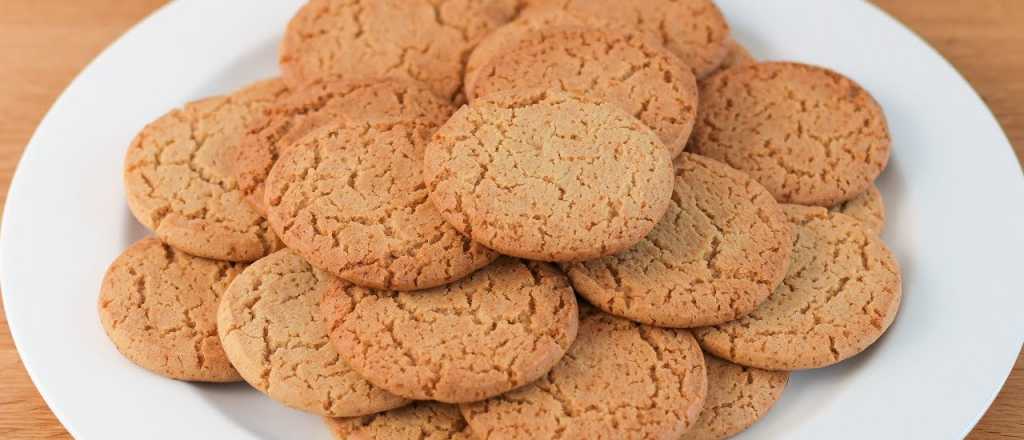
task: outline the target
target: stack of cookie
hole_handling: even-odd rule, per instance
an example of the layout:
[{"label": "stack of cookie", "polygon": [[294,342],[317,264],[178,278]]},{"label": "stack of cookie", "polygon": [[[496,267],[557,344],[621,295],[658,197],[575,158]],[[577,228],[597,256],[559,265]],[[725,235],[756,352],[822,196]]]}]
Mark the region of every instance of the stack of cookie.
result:
[{"label": "stack of cookie", "polygon": [[885,118],[876,101],[855,82],[825,68],[789,62],[758,62],[730,36],[729,27],[711,0],[310,0],[291,21],[281,46],[281,77],[177,108],[145,127],[127,150],[124,176],[130,210],[154,235],[131,246],[111,266],[100,290],[100,320],[116,347],[135,364],[172,379],[207,382],[244,381],[284,405],[324,416],[337,438],[727,438],[749,427],[778,400],[792,370],[826,367],[858,354],[878,339],[894,320],[901,298],[900,269],[879,235],[885,222],[881,197],[873,182],[887,164],[890,144]]}]

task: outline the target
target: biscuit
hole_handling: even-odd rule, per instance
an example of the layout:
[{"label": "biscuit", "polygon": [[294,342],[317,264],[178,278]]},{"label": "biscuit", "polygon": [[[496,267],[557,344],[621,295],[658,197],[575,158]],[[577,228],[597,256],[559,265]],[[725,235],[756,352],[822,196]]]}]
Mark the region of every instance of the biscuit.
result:
[{"label": "biscuit", "polygon": [[753,423],[762,418],[781,396],[787,384],[790,373],[783,371],[771,371],[742,366],[725,361],[712,356],[705,355],[705,363],[707,367],[708,385],[707,395],[702,412],[692,429],[682,436],[681,440],[721,440],[729,438],[749,428]]},{"label": "biscuit", "polygon": [[563,92],[530,89],[490,95],[460,109],[435,135],[427,150],[424,169],[431,200],[451,225],[481,244],[504,254],[543,261],[578,261],[609,255],[625,250],[644,237],[660,219],[668,207],[674,183],[670,154],[653,131],[614,105]]},{"label": "biscuit", "polygon": [[617,23],[616,27],[629,26],[649,34],[692,69],[695,76],[701,78],[714,71],[721,63],[727,53],[725,44],[729,40],[730,32],[729,26],[721,12],[711,0],[532,0],[527,10],[548,8],[569,11],[575,14],[592,16]]},{"label": "biscuit", "polygon": [[901,302],[901,276],[896,260],[883,242],[856,220],[843,214],[831,213],[825,208],[785,205],[783,210],[795,227],[796,237],[789,271],[781,286],[759,307],[750,314],[736,321],[695,330],[695,334],[705,350],[721,358],[743,365],[772,370],[793,370],[824,367],[842,361],[863,351],[880,337],[894,320]]},{"label": "biscuit", "polygon": [[230,157],[237,146],[247,123],[272,103],[288,92],[278,79],[256,83],[227,96],[214,97],[191,103],[172,111],[146,126],[134,139],[126,154],[123,176],[128,204],[134,216],[164,242],[192,255],[221,260],[246,262],[255,260],[279,248],[280,243],[259,213],[246,203],[231,170]]},{"label": "biscuit", "polygon": [[373,291],[342,282],[336,283],[324,300],[324,316],[328,319],[331,339],[338,351],[353,367],[371,382],[396,394],[419,400],[435,400],[452,403],[482,400],[530,383],[546,373],[560,360],[576,337],[578,313],[574,294],[564,275],[548,264],[504,258],[466,278],[443,287],[415,292]]},{"label": "biscuit", "polygon": [[793,238],[791,227],[779,206],[767,191],[747,175],[712,159],[685,153],[676,160],[675,188],[668,212],[650,234],[629,250],[611,256],[564,266],[576,291],[596,306],[609,313],[646,324],[668,327],[691,327],[718,324],[744,316],[763,302],[782,281],[789,263]]},{"label": "biscuit", "polygon": [[472,433],[456,406],[437,402],[420,401],[395,410],[368,416],[353,418],[326,418],[325,422],[335,438],[339,440],[394,440],[409,439],[432,440],[474,440]]},{"label": "biscuit", "polygon": [[830,207],[864,193],[887,164],[890,152],[890,140],[885,116],[875,100],[856,83],[832,71],[819,67],[794,63],[773,62],[755,64],[722,71],[701,84],[699,114],[689,151],[715,158],[751,175],[769,190],[780,202]]},{"label": "biscuit", "polygon": [[581,28],[540,31],[511,48],[476,73],[474,86],[466,91],[471,102],[477,97],[504,91],[534,87],[557,89],[616,104],[654,130],[673,156],[682,151],[691,133],[696,116],[698,96],[696,81],[690,70],[656,42],[641,33]]},{"label": "biscuit", "polygon": [[246,199],[261,213],[266,214],[264,202],[264,184],[271,168],[285,149],[316,128],[342,118],[384,125],[400,122],[420,122],[435,127],[444,123],[454,110],[450,104],[413,82],[391,79],[350,80],[325,79],[314,82],[276,102],[250,124],[234,152],[233,173]]},{"label": "biscuit", "polygon": [[226,357],[216,332],[216,308],[221,295],[231,281],[243,268],[240,264],[209,260],[184,254],[154,238],[145,238],[130,246],[112,263],[103,280],[98,303],[100,321],[110,339],[122,354],[137,365],[160,375],[178,380],[213,382],[232,382],[242,380]]},{"label": "biscuit", "polygon": [[856,197],[833,207],[829,211],[842,213],[850,216],[862,222],[864,226],[874,233],[880,235],[884,229],[886,221],[886,214],[884,202],[881,194],[876,185],[872,185],[868,190]]},{"label": "biscuit", "polygon": [[443,99],[455,100],[461,88],[465,59],[478,41],[491,31],[514,18],[521,6],[521,0],[310,0],[290,21],[282,41],[279,59],[283,79],[293,88],[321,77],[367,78],[394,77],[419,81]]},{"label": "biscuit", "polygon": [[460,407],[474,434],[481,440],[506,439],[677,439],[696,422],[704,401],[707,387],[704,360],[700,350],[689,331],[645,326],[598,312],[591,312],[581,317],[578,339],[561,363],[539,380],[528,386],[485,401],[465,404]]},{"label": "biscuit", "polygon": [[435,127],[422,124],[397,124],[386,126],[340,122],[309,134],[279,158],[266,182],[266,201],[269,221],[284,242],[314,265],[360,286],[394,290],[413,290],[439,286],[461,278],[493,261],[497,254],[464,236],[448,224],[429,201],[422,175],[422,152]]},{"label": "biscuit", "polygon": [[406,400],[375,387],[354,372],[334,350],[328,340],[327,331],[319,310],[320,301],[334,278],[314,268],[293,252],[285,249],[255,262],[234,280],[224,294],[217,313],[218,332],[228,357],[244,379],[261,392],[292,408],[331,417],[352,417],[370,414],[406,405]]}]

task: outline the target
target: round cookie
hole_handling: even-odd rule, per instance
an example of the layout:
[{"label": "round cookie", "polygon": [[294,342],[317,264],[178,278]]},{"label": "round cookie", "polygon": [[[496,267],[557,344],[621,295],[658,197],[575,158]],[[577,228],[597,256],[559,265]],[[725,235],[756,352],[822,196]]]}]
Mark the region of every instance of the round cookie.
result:
[{"label": "round cookie", "polygon": [[575,339],[578,322],[577,304],[568,280],[555,268],[544,263],[501,258],[489,266],[460,281],[439,288],[409,293],[370,290],[342,282],[336,283],[324,300],[323,313],[330,323],[330,337],[338,351],[357,371],[373,383],[396,394],[413,399],[456,403],[482,400],[530,383],[550,370],[562,357]]},{"label": "round cookie", "polygon": [[730,68],[701,83],[699,116],[689,148],[693,152],[715,158],[751,175],[769,190],[779,202],[830,207],[854,197],[867,190],[887,164],[890,152],[890,140],[885,117],[875,100],[856,83],[832,71],[819,67],[794,63],[772,62]]},{"label": "round cookie", "polygon": [[867,229],[876,234],[880,235],[884,229],[886,221],[885,205],[881,194],[876,185],[872,185],[868,190],[856,197],[833,207],[829,211],[842,213],[850,216],[862,222]]},{"label": "round cookie", "polygon": [[528,9],[559,9],[581,15],[587,15],[617,23],[616,28],[624,25],[633,27],[652,36],[693,70],[694,76],[701,78],[712,72],[720,65],[726,54],[726,44],[730,35],[729,25],[712,0],[532,0]]},{"label": "round cookie", "polygon": [[732,322],[695,330],[695,334],[705,350],[719,357],[743,365],[772,370],[794,370],[823,367],[837,363],[861,352],[873,343],[886,331],[898,312],[901,299],[901,275],[896,261],[892,254],[876,235],[868,231],[856,220],[843,214],[831,213],[824,208],[786,205],[782,208],[795,227],[796,239],[789,271],[781,286],[759,307],[749,315]]},{"label": "round cookie", "polygon": [[309,0],[289,23],[281,47],[279,60],[284,80],[293,88],[321,77],[341,76],[347,78],[395,77],[420,81],[441,98],[455,100],[461,87],[465,59],[478,41],[486,34],[514,18],[523,0]]},{"label": "round cookie", "polygon": [[676,160],[675,190],[668,211],[651,233],[628,251],[599,259],[563,265],[576,291],[591,303],[609,313],[642,323],[666,327],[693,327],[723,323],[745,315],[762,303],[782,281],[789,263],[793,238],[790,224],[771,195],[747,175],[712,159],[685,153]]},{"label": "round cookie", "polygon": [[405,407],[373,415],[354,418],[326,418],[325,422],[335,438],[339,440],[401,440],[410,439],[433,440],[470,440],[475,439],[456,406],[437,402],[419,401]]},{"label": "round cookie", "polygon": [[293,92],[287,97],[276,102],[250,124],[234,152],[233,173],[246,199],[261,213],[266,213],[264,202],[264,184],[271,168],[284,150],[313,130],[338,119],[349,119],[383,125],[398,123],[419,122],[436,128],[444,123],[454,110],[450,104],[413,82],[391,79],[353,80],[321,79]]},{"label": "round cookie", "polygon": [[217,336],[216,321],[216,308],[222,293],[243,267],[239,264],[209,260],[184,254],[154,238],[145,238],[130,246],[111,264],[103,280],[98,303],[100,321],[110,339],[122,354],[137,365],[160,375],[174,379],[207,382],[234,382],[242,379],[229,362]]},{"label": "round cookie", "polygon": [[707,367],[708,385],[707,396],[700,416],[692,429],[682,436],[681,440],[725,440],[745,430],[765,415],[780,397],[788,382],[790,372],[763,370],[734,364],[705,354],[705,363]]},{"label": "round cookie", "polygon": [[375,387],[353,371],[331,346],[319,307],[325,293],[335,278],[314,268],[290,250],[283,249],[254,263],[238,276],[224,294],[217,313],[218,330],[227,355],[242,377],[254,387],[274,399],[292,408],[331,417],[350,417],[366,415],[406,405],[406,400]]},{"label": "round cookie", "polygon": [[466,90],[471,102],[477,97],[504,91],[534,87],[557,89],[616,104],[654,130],[673,156],[682,151],[691,132],[696,118],[698,98],[696,80],[687,68],[656,42],[639,33],[583,28],[564,28],[538,32],[506,51],[476,73],[473,88]]},{"label": "round cookie", "polygon": [[674,177],[668,151],[651,130],[616,106],[563,92],[529,89],[493,94],[459,110],[435,135],[427,150],[424,169],[431,200],[451,225],[482,244],[503,254],[544,261],[579,261],[614,254],[635,244],[653,228],[668,207]]},{"label": "round cookie", "polygon": [[248,123],[273,102],[286,94],[287,90],[279,79],[256,83],[227,96],[214,97],[191,103],[172,111],[146,126],[134,139],[126,154],[123,176],[128,204],[134,216],[164,242],[192,255],[221,260],[246,262],[255,260],[279,248],[280,244],[267,223],[245,200],[231,171],[230,159]]},{"label": "round cookie", "polygon": [[423,150],[435,126],[402,123],[385,126],[342,121],[310,133],[280,157],[267,179],[265,194],[269,221],[284,242],[314,265],[360,286],[396,290],[413,290],[439,286],[461,278],[493,261],[498,255],[464,236],[448,224],[429,201],[422,175]]},{"label": "round cookie", "polygon": [[696,422],[704,401],[707,386],[704,359],[691,334],[686,330],[648,327],[598,312],[582,314],[578,339],[561,363],[539,380],[528,386],[485,401],[466,404],[460,407],[474,434],[481,440],[530,438],[591,439],[677,439]]}]

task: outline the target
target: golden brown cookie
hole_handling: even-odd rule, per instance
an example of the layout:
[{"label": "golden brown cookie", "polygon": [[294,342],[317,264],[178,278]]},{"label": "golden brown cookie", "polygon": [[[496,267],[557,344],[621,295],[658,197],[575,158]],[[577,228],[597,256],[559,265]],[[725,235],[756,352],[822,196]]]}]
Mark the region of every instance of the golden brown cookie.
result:
[{"label": "golden brown cookie", "polygon": [[707,395],[702,412],[692,429],[682,436],[681,440],[721,440],[729,438],[745,430],[765,415],[780,397],[788,382],[790,373],[783,371],[772,371],[746,367],[728,362],[709,355],[705,355],[705,362],[707,366],[708,386]]},{"label": "golden brown cookie", "polygon": [[696,116],[698,95],[696,81],[689,69],[655,41],[640,33],[586,28],[562,28],[537,32],[519,42],[476,73],[474,86],[466,91],[471,102],[477,97],[510,90],[535,87],[557,89],[616,104],[654,130],[674,157],[682,151],[691,133]]},{"label": "golden brown cookie", "polygon": [[474,438],[467,424],[456,406],[437,402],[421,401],[404,407],[373,415],[354,418],[326,418],[325,421],[335,438],[339,440],[403,440],[410,439],[433,440],[470,440]]},{"label": "golden brown cookie", "polygon": [[788,62],[771,62],[738,67],[722,71],[701,84],[701,105],[689,151],[715,158],[751,175],[763,185],[781,202],[830,207],[854,197],[867,190],[887,164],[890,152],[890,140],[885,117],[875,100],[857,84],[837,73],[820,67]]},{"label": "golden brown cookie", "polygon": [[451,403],[475,401],[488,398],[527,384],[543,375],[559,361],[576,337],[578,315],[575,297],[564,275],[554,267],[542,263],[503,258],[467,278],[440,288],[408,293],[370,290],[342,282],[336,284],[324,300],[323,309],[331,330],[330,337],[338,351],[358,371],[373,383],[396,394],[419,400],[435,400]]},{"label": "golden brown cookie", "polygon": [[579,261],[613,254],[631,247],[651,230],[667,209],[672,190],[673,172],[668,151],[651,130],[616,106],[560,91],[520,90],[491,95],[459,110],[435,135],[426,152],[425,174],[431,200],[451,225],[480,243],[503,254],[544,261]]},{"label": "golden brown cookie", "polygon": [[317,78],[339,75],[346,78],[394,77],[420,81],[440,97],[454,101],[461,87],[465,59],[478,41],[486,34],[514,18],[521,6],[518,0],[310,0],[297,14],[288,25],[281,47],[279,59],[284,80],[295,89]]},{"label": "golden brown cookie", "polygon": [[231,281],[244,267],[238,264],[209,260],[184,254],[154,238],[146,238],[130,246],[112,263],[104,278],[98,302],[100,321],[110,339],[122,354],[137,365],[163,376],[181,380],[211,382],[234,382],[242,379],[228,361],[217,335],[216,308],[221,295]]},{"label": "golden brown cookie", "polygon": [[860,221],[872,232],[880,235],[884,229],[886,221],[886,214],[884,202],[881,194],[876,185],[871,185],[868,190],[856,197],[833,207],[829,211],[842,213],[850,216]]},{"label": "golden brown cookie", "polygon": [[451,105],[416,83],[410,81],[391,79],[350,80],[322,79],[305,86],[271,105],[264,114],[256,118],[248,127],[234,153],[232,164],[234,176],[247,200],[261,213],[266,213],[264,202],[264,184],[270,169],[284,150],[315,129],[339,119],[362,121],[377,125],[387,125],[399,122],[419,122],[435,128],[445,122],[454,110]]},{"label": "golden brown cookie", "polygon": [[609,313],[647,324],[668,327],[692,327],[722,323],[746,315],[764,301],[781,282],[789,265],[793,236],[790,225],[772,196],[749,176],[714,160],[684,152],[676,161],[675,189],[668,211],[651,233],[628,251],[599,259],[564,265],[576,291],[596,306]]},{"label": "golden brown cookie", "polygon": [[227,261],[253,261],[279,248],[280,244],[267,223],[245,200],[231,171],[231,156],[249,122],[273,102],[288,92],[278,79],[256,83],[227,96],[214,97],[191,103],[172,111],[146,126],[134,139],[125,157],[124,180],[128,204],[135,217],[167,244],[193,255]]},{"label": "golden brown cookie", "polygon": [[528,386],[485,401],[461,405],[461,410],[476,437],[483,440],[518,439],[677,439],[696,422],[705,398],[706,378],[704,357],[688,330],[648,327],[598,312],[584,313],[581,319],[578,339],[561,363],[539,380]]},{"label": "golden brown cookie", "polygon": [[589,15],[617,23],[617,27],[628,26],[636,28],[656,38],[666,48],[693,69],[694,75],[700,78],[712,72],[719,66],[726,55],[726,43],[729,39],[730,29],[723,15],[712,0],[532,0],[528,9],[559,9],[582,15]]},{"label": "golden brown cookie", "polygon": [[796,236],[792,260],[785,280],[769,299],[749,315],[732,322],[694,330],[705,351],[738,364],[772,370],[793,370],[823,367],[837,363],[861,352],[873,343],[886,331],[898,312],[901,298],[901,277],[898,265],[892,254],[876,235],[868,231],[856,220],[843,214],[831,213],[825,208],[784,205],[784,212],[795,226]]},{"label": "golden brown cookie", "polygon": [[498,255],[465,236],[449,225],[429,201],[422,175],[422,152],[436,126],[402,123],[385,126],[341,121],[309,134],[281,156],[269,175],[266,185],[268,219],[283,241],[314,265],[360,286],[397,290],[413,290],[439,286],[461,278],[493,261]]},{"label": "golden brown cookie", "polygon": [[227,355],[242,377],[254,387],[274,399],[292,408],[331,417],[350,417],[366,415],[406,405],[406,400],[375,387],[353,371],[331,346],[319,308],[322,297],[335,278],[314,268],[290,250],[283,249],[254,263],[235,279],[224,295],[217,313],[218,330]]}]

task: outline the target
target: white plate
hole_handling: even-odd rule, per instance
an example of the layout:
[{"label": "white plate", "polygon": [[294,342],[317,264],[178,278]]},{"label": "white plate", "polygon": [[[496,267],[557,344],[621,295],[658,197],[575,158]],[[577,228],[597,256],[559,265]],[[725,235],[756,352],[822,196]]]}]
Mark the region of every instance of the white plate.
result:
[{"label": "white plate", "polygon": [[[833,439],[893,438],[950,439],[963,437],[983,413],[1003,383],[1022,345],[1024,286],[1020,278],[1024,232],[1024,180],[1005,135],[977,95],[947,62],[903,26],[868,4],[857,1],[805,1],[719,0],[741,41],[761,58],[798,60],[830,66],[858,80],[879,99],[890,120],[895,152],[880,185],[890,210],[886,238],[903,267],[905,297],[900,315],[886,336],[869,351],[838,366],[794,375],[790,387],[774,410],[742,438]],[[183,102],[230,90],[275,73],[276,48],[285,25],[301,1],[192,1],[175,2],[149,17],[115,43],[82,72],[51,109],[28,146],[14,179],[0,233],[3,295],[11,331],[31,377],[54,412],[74,436],[81,439],[282,438],[330,438],[318,418],[283,408],[244,386],[194,385],[163,379],[130,364],[110,345],[98,321],[95,302],[105,268],[126,246],[147,233],[128,213],[122,187],[122,158],[129,141],[144,124]]]}]

